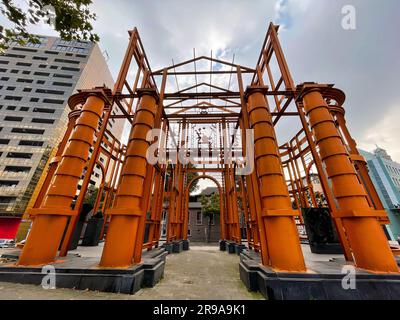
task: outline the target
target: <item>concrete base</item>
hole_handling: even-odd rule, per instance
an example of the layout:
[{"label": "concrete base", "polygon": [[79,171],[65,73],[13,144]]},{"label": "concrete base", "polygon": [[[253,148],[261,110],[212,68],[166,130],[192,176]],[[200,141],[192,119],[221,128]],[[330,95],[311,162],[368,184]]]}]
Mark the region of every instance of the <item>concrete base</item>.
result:
[{"label": "concrete base", "polygon": [[190,248],[190,244],[189,240],[183,240],[183,251],[188,251]]},{"label": "concrete base", "polygon": [[242,244],[238,245],[240,244],[236,244],[235,248],[235,252],[238,256],[239,255],[245,250],[246,250],[246,246]]},{"label": "concrete base", "polygon": [[357,268],[356,275],[356,290],[345,290],[342,286],[342,282],[347,273],[342,274],[342,269],[346,262],[342,259],[333,259],[328,262],[311,262],[309,273],[292,273],[276,272],[270,268],[262,266],[259,255],[251,251],[246,250],[241,254],[240,265],[240,277],[249,290],[254,291],[260,291],[265,298],[269,300],[396,300],[400,299],[400,275],[373,274]]},{"label": "concrete base", "polygon": [[227,245],[228,250],[227,250],[229,254],[235,254],[236,252],[236,244],[235,242],[231,242],[227,241],[226,245]]},{"label": "concrete base", "polygon": [[219,244],[220,246],[220,251],[221,251],[225,252],[227,248],[227,244],[225,240],[220,240]]},{"label": "concrete base", "polygon": [[[67,288],[79,290],[89,290],[114,293],[133,294],[140,290],[143,287],[152,287],[163,277],[166,257],[168,253],[163,249],[158,249],[143,253],[142,263],[134,266],[128,269],[100,269],[98,266],[98,258],[83,258],[76,255],[69,255],[61,260],[57,261],[51,265],[55,268],[55,279],[57,288]],[[41,285],[43,280],[47,273],[42,271],[42,267],[16,267],[11,264],[7,264],[0,267],[0,282],[7,282],[25,284]]]},{"label": "concrete base", "polygon": [[174,241],[173,244],[173,253],[181,253],[183,250],[183,240],[179,240],[181,241]]}]

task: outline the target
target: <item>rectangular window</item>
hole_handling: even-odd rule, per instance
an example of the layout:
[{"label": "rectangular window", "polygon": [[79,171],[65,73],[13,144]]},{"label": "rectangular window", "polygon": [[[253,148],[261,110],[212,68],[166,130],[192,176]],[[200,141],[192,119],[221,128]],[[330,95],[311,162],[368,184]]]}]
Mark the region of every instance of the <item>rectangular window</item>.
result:
[{"label": "rectangular window", "polygon": [[19,143],[20,146],[26,146],[41,147],[45,144],[44,143],[43,141],[35,141],[25,140],[21,140]]},{"label": "rectangular window", "polygon": [[7,116],[3,119],[6,121],[22,122],[23,118],[23,117]]},{"label": "rectangular window", "polygon": [[0,145],[8,145],[10,141],[9,139],[0,139]]},{"label": "rectangular window", "polygon": [[38,50],[23,48],[17,48],[15,47],[11,49],[14,51],[29,52],[37,52]]},{"label": "rectangular window", "polygon": [[13,111],[17,110],[16,109],[16,106],[8,106],[6,110]]},{"label": "rectangular window", "polygon": [[7,77],[4,77],[0,78],[1,81],[7,81],[11,78]]},{"label": "rectangular window", "polygon": [[0,204],[10,204],[15,202],[16,201],[16,197],[8,197],[0,196]]},{"label": "rectangular window", "polygon": [[21,107],[20,110],[21,111],[25,112],[29,111],[29,107]]},{"label": "rectangular window", "polygon": [[39,98],[32,98],[31,97],[30,102],[39,102]]},{"label": "rectangular window", "polygon": [[50,73],[39,72],[35,72],[34,75],[41,76],[45,76],[46,77],[50,76]]},{"label": "rectangular window", "polygon": [[45,51],[46,54],[56,55],[60,54],[58,52],[50,51]]},{"label": "rectangular window", "polygon": [[12,87],[10,86],[6,88],[6,90],[11,91],[15,91],[16,87]]},{"label": "rectangular window", "polygon": [[75,72],[79,72],[80,70],[81,69],[77,68],[63,67],[62,66],[61,70]]},{"label": "rectangular window", "polygon": [[0,64],[6,65],[4,64],[9,64],[9,61],[0,60]]},{"label": "rectangular window", "polygon": [[29,173],[31,169],[31,167],[14,166],[7,166],[4,171],[6,172],[19,173]]},{"label": "rectangular window", "polygon": [[33,112],[36,113],[43,113],[54,114],[55,112],[55,110],[54,109],[38,108],[34,108]]},{"label": "rectangular window", "polygon": [[44,98],[43,103],[54,104],[59,104],[61,105],[65,103],[64,100],[47,99],[46,99],[45,100]]},{"label": "rectangular window", "polygon": [[49,59],[47,57],[43,57],[35,56],[34,55],[33,60],[46,61]]},{"label": "rectangular window", "polygon": [[15,152],[11,152],[7,154],[7,158],[24,159],[31,159],[33,155],[32,153],[23,153]]},{"label": "rectangular window", "polygon": [[54,90],[46,89],[37,89],[36,92],[37,93],[49,94],[58,95],[63,95],[66,93],[63,91]]},{"label": "rectangular window", "polygon": [[31,79],[22,79],[20,78],[16,80],[16,82],[21,83],[33,83],[33,80]]},{"label": "rectangular window", "polygon": [[46,119],[34,118],[33,120],[32,118],[32,123],[50,124],[54,124],[55,120],[51,119]]},{"label": "rectangular window", "polygon": [[32,88],[25,88],[24,87],[23,92],[32,92]]},{"label": "rectangular window", "polygon": [[54,77],[59,78],[72,79],[73,77],[72,75],[58,74],[54,74],[53,78]]},{"label": "rectangular window", "polygon": [[14,101],[21,101],[22,99],[22,97],[12,96],[5,96],[4,100],[5,98],[5,100]]},{"label": "rectangular window", "polygon": [[55,59],[55,62],[66,63],[79,65],[80,62],[78,61],[63,59]]},{"label": "rectangular window", "polygon": [[68,87],[72,87],[73,85],[72,83],[58,82],[53,82],[53,85],[58,86]]},{"label": "rectangular window", "polygon": [[15,187],[17,186],[19,182],[17,181],[16,181],[0,180],[0,187]]},{"label": "rectangular window", "polygon": [[203,216],[202,212],[197,212],[196,215],[196,224],[198,225],[202,225],[203,223]]},{"label": "rectangular window", "polygon": [[30,67],[33,65],[31,63],[27,63],[19,62],[15,64],[18,66]]},{"label": "rectangular window", "polygon": [[38,129],[20,128],[13,128],[11,132],[13,133],[30,134],[43,135],[45,131],[46,130]]},{"label": "rectangular window", "polygon": [[6,57],[16,58],[23,59],[27,57],[25,55],[11,54],[10,53],[2,55]]}]

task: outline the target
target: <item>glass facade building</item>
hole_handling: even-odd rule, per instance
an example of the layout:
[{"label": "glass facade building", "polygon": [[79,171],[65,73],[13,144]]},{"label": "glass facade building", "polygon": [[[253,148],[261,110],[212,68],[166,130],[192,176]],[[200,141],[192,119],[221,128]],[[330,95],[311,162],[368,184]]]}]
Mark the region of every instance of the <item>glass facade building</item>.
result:
[{"label": "glass facade building", "polygon": [[[39,185],[50,159],[54,156],[57,147],[66,129],[70,110],[67,104],[68,98],[79,89],[85,89],[105,85],[112,89],[114,82],[104,57],[98,45],[90,42],[80,41],[65,41],[55,37],[46,37],[40,36],[40,44],[29,43],[23,46],[13,42],[5,53],[0,56],[0,216],[22,216],[39,191]],[[114,128],[110,128],[116,137],[121,137],[124,124],[116,123]],[[96,184],[98,173],[94,173],[92,184]]]},{"label": "glass facade building", "polygon": [[373,152],[368,152],[361,150],[358,151],[366,158],[371,178],[373,182],[385,209],[388,213],[391,224],[386,227],[391,240],[396,240],[400,235],[400,163],[394,162],[384,149],[378,148]]}]

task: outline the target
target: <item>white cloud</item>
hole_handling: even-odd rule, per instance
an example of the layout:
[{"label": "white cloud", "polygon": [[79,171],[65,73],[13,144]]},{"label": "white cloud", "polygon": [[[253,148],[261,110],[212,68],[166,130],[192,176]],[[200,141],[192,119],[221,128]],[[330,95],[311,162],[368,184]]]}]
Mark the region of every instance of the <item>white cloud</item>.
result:
[{"label": "white cloud", "polygon": [[400,104],[399,104],[389,109],[381,119],[367,130],[364,137],[363,137],[360,142],[359,146],[368,150],[372,150],[376,148],[376,145],[387,150],[394,160],[400,162],[400,150],[399,146],[400,126]]}]

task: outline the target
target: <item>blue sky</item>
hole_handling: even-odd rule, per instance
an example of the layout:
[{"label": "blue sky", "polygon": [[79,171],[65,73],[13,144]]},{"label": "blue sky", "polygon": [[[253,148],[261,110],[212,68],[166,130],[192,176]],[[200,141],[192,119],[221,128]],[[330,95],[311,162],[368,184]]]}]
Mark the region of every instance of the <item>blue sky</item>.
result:
[{"label": "blue sky", "polygon": [[[211,49],[222,58],[230,61],[235,53],[237,63],[253,67],[256,63],[268,24],[273,21],[283,26],[280,37],[295,82],[312,81],[323,83],[333,83],[347,93],[347,119],[352,134],[362,149],[373,150],[376,144],[386,149],[400,163],[400,150],[398,140],[400,125],[400,91],[398,87],[400,70],[400,38],[398,34],[400,27],[400,0],[252,0],[204,0],[200,1],[182,0],[95,0],[92,9],[99,15],[94,27],[101,37],[100,47],[110,55],[109,66],[115,78],[128,42],[127,30],[138,27],[153,70],[171,64],[171,58],[176,62],[192,58],[194,46],[198,55],[208,55]],[[357,30],[346,31],[341,27],[342,7],[351,4],[357,9]],[[30,28],[34,32],[45,34],[56,34],[46,26]]]}]

